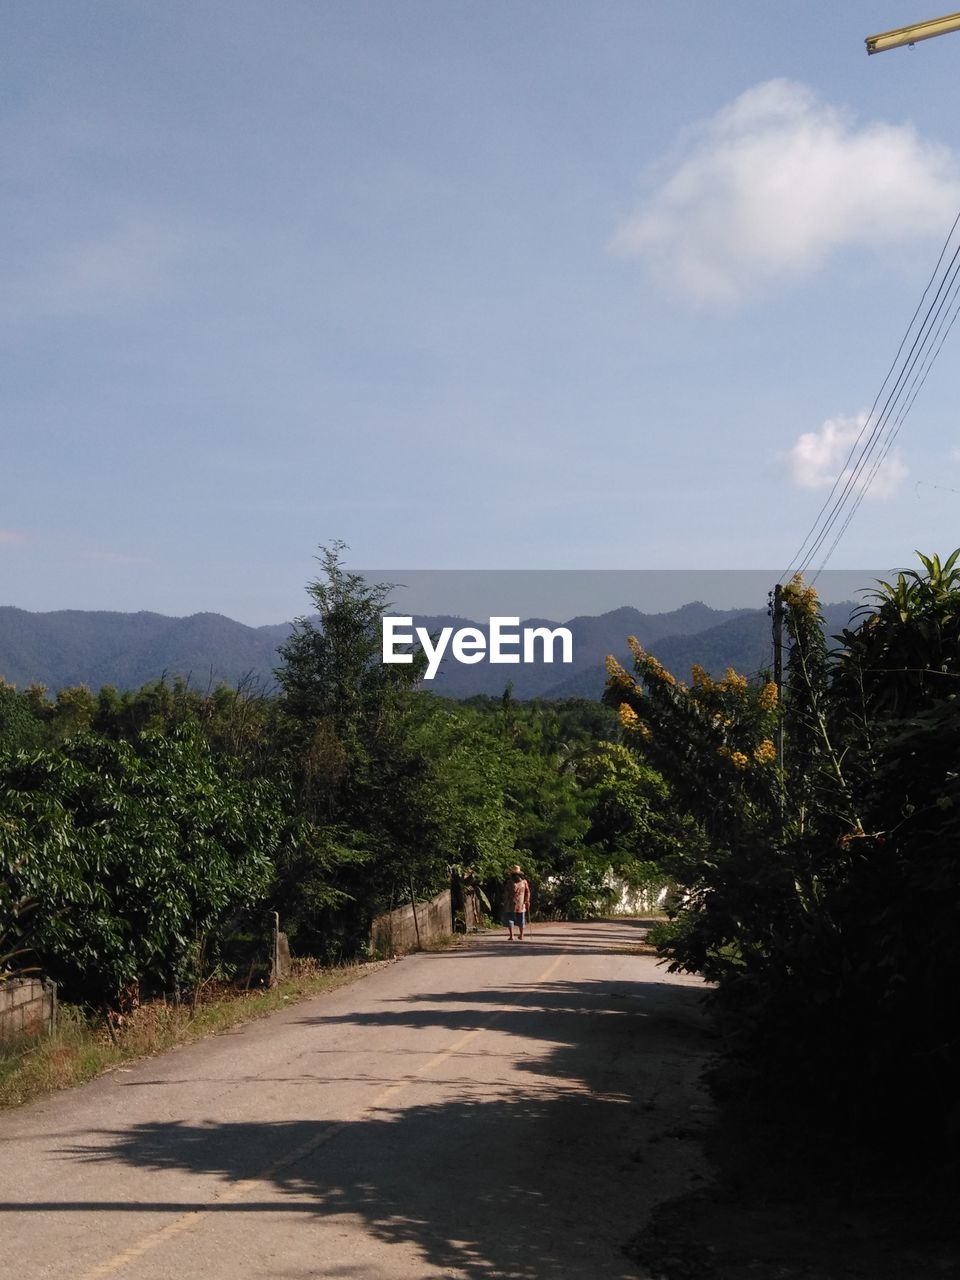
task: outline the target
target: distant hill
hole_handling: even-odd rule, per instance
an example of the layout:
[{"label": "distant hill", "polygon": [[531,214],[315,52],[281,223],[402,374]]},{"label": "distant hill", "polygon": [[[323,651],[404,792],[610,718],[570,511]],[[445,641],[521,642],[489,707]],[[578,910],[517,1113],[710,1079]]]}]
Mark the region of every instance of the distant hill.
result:
[{"label": "distant hill", "polygon": [[[678,679],[689,680],[692,665],[699,664],[713,677],[722,677],[729,666],[746,676],[771,668],[773,662],[771,621],[765,609],[740,612],[696,633],[664,635],[653,640],[646,639],[638,632],[630,632]],[[552,699],[567,697],[599,698],[604,688],[606,673],[602,658],[547,688],[543,696]],[[823,610],[826,634],[831,637],[846,626],[856,605],[850,602],[825,606]],[[608,649],[621,659],[625,644]],[[632,663],[629,659],[623,663],[632,672]]]},{"label": "distant hill", "polygon": [[[690,636],[704,632],[749,612],[744,610],[716,611],[696,601],[668,613],[649,615],[627,606],[596,616],[580,616],[563,623],[572,633],[574,662],[570,666],[550,665],[495,665],[485,661],[469,667],[446,658],[429,687],[436,693],[453,698],[464,698],[480,693],[499,696],[509,680],[513,683],[513,695],[520,700],[551,695],[552,687],[595,673],[609,652],[625,660],[628,654],[626,638],[633,634],[646,646],[655,644],[667,635]],[[461,627],[472,624],[463,619],[445,618],[417,618],[414,624],[428,627],[432,634],[443,626]],[[520,626],[559,626],[558,622],[541,619],[526,619]],[[579,696],[597,697],[596,692]],[[486,634],[486,627],[481,625],[477,628]]]},{"label": "distant hill", "polygon": [[108,683],[122,689],[136,688],[165,674],[183,676],[199,689],[222,682],[234,685],[251,675],[273,686],[272,670],[278,665],[277,649],[291,632],[291,623],[252,628],[215,613],[199,613],[181,619],[148,612],[129,613],[68,610],[46,613],[33,613],[7,606],[0,608],[0,676],[22,688],[31,683],[42,683],[52,690],[83,682],[95,690]]},{"label": "distant hill", "polygon": [[[275,688],[274,669],[280,662],[277,651],[291,633],[291,622],[253,628],[214,613],[201,613],[178,619],[154,613],[94,612],[71,610],[37,614],[7,606],[0,607],[0,676],[22,688],[37,682],[53,690],[83,682],[95,691],[107,683],[121,689],[137,688],[162,676],[187,678],[194,688],[206,689],[222,682],[234,685],[251,678],[267,689]],[[645,614],[628,605],[598,616],[576,617],[563,624],[573,633],[573,665],[464,665],[447,658],[429,687],[439,695],[460,699],[477,694],[500,695],[509,680],[516,698],[600,697],[605,682],[604,658],[610,652],[629,665],[626,637],[633,635],[680,678],[686,678],[694,661],[719,676],[729,665],[746,674],[771,664],[770,622],[764,610],[715,610],[697,601],[663,614]],[[445,626],[476,625],[463,618],[432,616],[413,619],[434,634]],[[853,605],[837,605],[826,608],[828,633],[838,631],[848,620]],[[561,625],[532,618],[521,626]]]}]

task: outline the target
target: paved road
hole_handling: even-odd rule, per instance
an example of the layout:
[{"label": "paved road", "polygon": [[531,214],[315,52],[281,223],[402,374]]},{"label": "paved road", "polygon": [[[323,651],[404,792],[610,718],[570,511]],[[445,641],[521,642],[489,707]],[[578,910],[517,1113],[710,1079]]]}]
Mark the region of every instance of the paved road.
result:
[{"label": "paved road", "polygon": [[535,927],[521,945],[490,934],[451,951],[417,955],[373,971],[362,981],[227,1034],[172,1052],[0,1117],[0,1273],[11,1277],[140,1280],[174,1277],[381,1280],[635,1280],[639,1273],[620,1251],[655,1203],[688,1191],[705,1172],[695,1133],[707,1100],[696,1084],[706,1047],[699,1011],[700,982],[668,975],[651,958],[630,952],[643,935],[637,923]]}]

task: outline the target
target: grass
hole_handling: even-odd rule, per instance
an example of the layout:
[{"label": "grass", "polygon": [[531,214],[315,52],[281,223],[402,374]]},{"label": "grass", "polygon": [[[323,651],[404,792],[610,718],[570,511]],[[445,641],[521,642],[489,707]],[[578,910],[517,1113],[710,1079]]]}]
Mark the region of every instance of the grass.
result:
[{"label": "grass", "polygon": [[45,1038],[10,1046],[0,1046],[0,1108],[14,1107],[47,1093],[75,1086],[123,1064],[219,1033],[236,1025],[268,1015],[297,1001],[348,985],[370,972],[370,964],[322,970],[314,961],[296,961],[294,972],[273,988],[250,992],[223,987],[207,991],[196,1006],[155,1001],[142,1005],[122,1021],[112,1037],[102,1020],[96,1022],[74,1006],[60,1005],[57,1032]]},{"label": "grass", "polygon": [[463,944],[467,935],[460,933],[455,934],[444,934],[438,935],[422,943],[416,950],[423,952],[438,952],[457,948]]}]

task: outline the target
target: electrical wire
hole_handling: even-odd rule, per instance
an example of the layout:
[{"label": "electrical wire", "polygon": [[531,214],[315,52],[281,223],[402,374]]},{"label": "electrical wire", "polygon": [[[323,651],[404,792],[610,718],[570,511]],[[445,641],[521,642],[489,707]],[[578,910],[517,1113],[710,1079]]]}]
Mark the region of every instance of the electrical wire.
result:
[{"label": "electrical wire", "polygon": [[[846,477],[842,493],[818,531],[816,540],[812,543],[807,556],[812,560],[817,555],[843,511],[844,505],[866,492],[869,483],[861,485],[861,476],[884,436],[891,431],[890,418],[911,401],[909,392],[916,384],[915,368],[928,352],[930,342],[936,340],[936,333],[931,340],[931,334],[938,318],[942,320],[937,332],[942,328],[944,309],[948,304],[960,267],[960,246],[959,246],[927,312],[908,354],[853,468],[840,473]],[[824,567],[826,558],[819,568]]]},{"label": "electrical wire", "polygon": [[899,414],[879,454],[874,462],[866,482],[861,488],[856,498],[817,572],[814,576],[813,582],[832,556],[884,462],[898,436],[903,423],[925,382],[930,369],[937,358],[960,313],[960,304],[957,305],[945,327],[942,321],[938,331],[943,330],[942,336],[918,377],[919,381],[915,378],[912,393]]},{"label": "electrical wire", "polygon": [[916,481],[915,488],[916,497],[920,500],[920,495],[916,492],[921,485],[943,491],[955,494],[960,494],[960,490],[947,486],[945,486],[926,481]]},{"label": "electrical wire", "polygon": [[[955,247],[945,272],[936,284],[960,222],[959,211],[939,253],[937,261],[887,374],[838,474],[810,529],[780,580],[784,582],[797,570],[813,562],[848,505],[854,502],[817,571],[821,572],[832,555],[888,453],[928,374],[957,318],[955,304],[960,288],[960,243]],[[936,290],[919,325],[917,320],[935,284]],[[870,466],[865,482],[857,488],[861,475]],[[884,407],[876,413],[882,399]]]},{"label": "electrical wire", "polygon": [[951,239],[960,221],[960,211],[941,250],[936,264],[915,311],[907,327],[893,362],[862,426],[850,449],[848,456],[804,541],[786,573],[785,577],[799,564],[807,549],[807,544],[817,531],[821,519],[828,508],[843,477],[847,472],[868,424],[880,401],[884,390],[893,375],[924,302],[938,274]]}]

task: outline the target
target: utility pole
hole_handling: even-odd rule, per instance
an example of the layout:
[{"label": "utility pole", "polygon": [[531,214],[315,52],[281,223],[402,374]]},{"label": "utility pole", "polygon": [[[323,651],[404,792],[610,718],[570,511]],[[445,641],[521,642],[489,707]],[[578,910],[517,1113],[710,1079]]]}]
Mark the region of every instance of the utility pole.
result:
[{"label": "utility pole", "polygon": [[779,784],[781,819],[782,824],[784,804],[784,749],[782,679],[783,632],[783,607],[782,586],[778,581],[771,594],[771,602],[770,611],[772,622],[774,665],[773,673],[777,694],[777,718],[775,732],[775,743]]},{"label": "utility pole", "polygon": [[868,54],[874,54],[905,45],[911,46],[918,42],[954,31],[960,30],[960,13],[955,12],[940,18],[933,19],[867,37],[865,42]]},{"label": "utility pole", "polygon": [[[773,684],[777,686],[777,708],[782,704],[783,674],[783,589],[779,581],[773,589]],[[783,765],[783,729],[777,727],[777,758]]]}]

